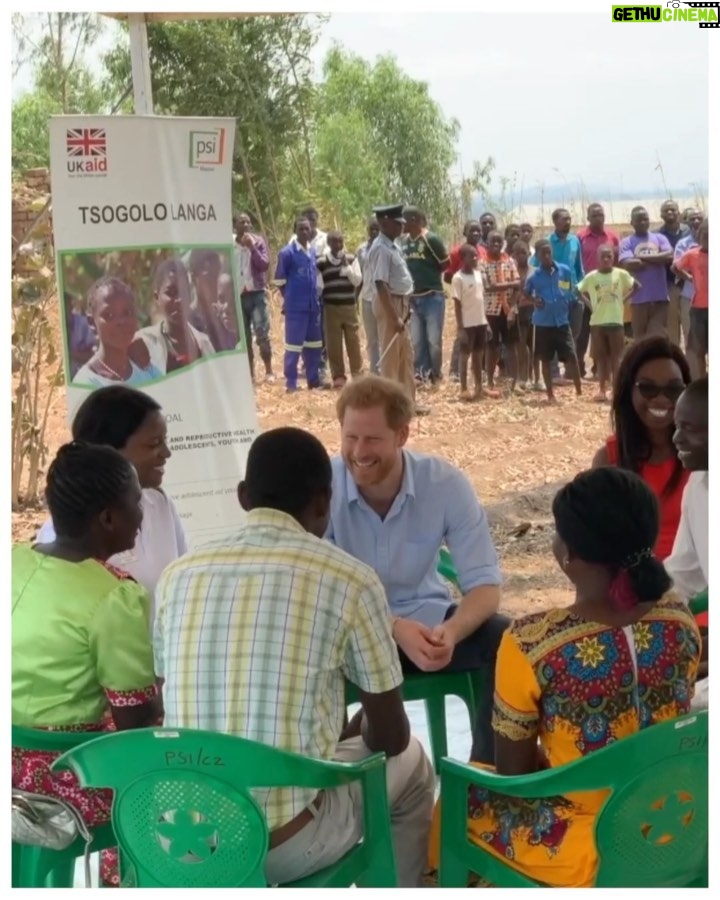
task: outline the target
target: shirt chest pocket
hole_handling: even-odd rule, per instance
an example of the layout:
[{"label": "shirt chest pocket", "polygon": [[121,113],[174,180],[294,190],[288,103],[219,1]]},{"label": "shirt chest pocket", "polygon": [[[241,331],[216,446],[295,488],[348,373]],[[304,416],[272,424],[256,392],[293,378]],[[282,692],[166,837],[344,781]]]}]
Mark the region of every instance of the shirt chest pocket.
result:
[{"label": "shirt chest pocket", "polygon": [[407,540],[398,546],[391,561],[390,580],[407,588],[412,591],[418,588],[427,575],[432,573],[436,567],[439,549],[439,540],[417,538],[413,540]]},{"label": "shirt chest pocket", "polygon": [[571,287],[570,281],[562,280],[558,282],[559,289],[562,291],[569,291]]}]

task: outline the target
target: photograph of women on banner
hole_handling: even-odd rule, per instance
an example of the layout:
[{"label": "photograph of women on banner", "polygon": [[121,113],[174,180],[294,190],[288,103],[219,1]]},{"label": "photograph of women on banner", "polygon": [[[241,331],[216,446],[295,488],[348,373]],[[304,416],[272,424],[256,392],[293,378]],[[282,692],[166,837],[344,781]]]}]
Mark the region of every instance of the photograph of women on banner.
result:
[{"label": "photograph of women on banner", "polygon": [[244,351],[244,334],[238,328],[238,309],[230,248],[186,247],[169,247],[60,253],[60,275],[65,306],[66,348],[66,369],[68,381],[78,386],[96,387],[121,382],[135,386],[146,385],[216,355]]}]

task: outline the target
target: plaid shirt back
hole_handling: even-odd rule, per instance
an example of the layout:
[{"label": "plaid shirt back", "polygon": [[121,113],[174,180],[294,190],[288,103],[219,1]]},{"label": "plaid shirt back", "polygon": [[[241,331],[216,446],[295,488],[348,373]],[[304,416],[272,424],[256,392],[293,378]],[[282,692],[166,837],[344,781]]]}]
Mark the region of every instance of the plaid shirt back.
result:
[{"label": "plaid shirt back", "polygon": [[[342,727],[345,710],[344,677],[371,693],[383,693],[402,684],[402,675],[383,586],[371,569],[328,542],[310,535],[291,517],[275,510],[257,509],[250,512],[241,533],[180,558],[165,570],[156,590],[158,608],[155,637],[156,672],[164,677],[165,725],[230,733],[314,758],[332,759]],[[294,789],[256,790],[254,796],[264,810],[270,830],[291,820],[312,802],[316,790]]]}]

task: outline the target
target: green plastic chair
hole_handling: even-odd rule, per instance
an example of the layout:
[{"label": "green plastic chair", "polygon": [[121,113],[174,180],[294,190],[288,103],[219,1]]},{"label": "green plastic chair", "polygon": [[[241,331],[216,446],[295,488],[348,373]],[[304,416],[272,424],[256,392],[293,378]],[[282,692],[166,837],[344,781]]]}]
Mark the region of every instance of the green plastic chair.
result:
[{"label": "green plastic chair", "polygon": [[[445,700],[446,696],[457,696],[464,702],[468,710],[471,726],[475,723],[477,711],[477,697],[483,675],[477,672],[449,672],[410,674],[405,676],[403,684],[403,701],[423,700],[425,705],[432,755],[435,772],[439,773],[441,760],[447,756],[447,733]],[[360,702],[359,691],[355,685],[346,681],[346,705]]]},{"label": "green plastic chair", "polygon": [[[85,855],[85,842],[80,838],[63,851],[12,843],[12,887],[56,887],[73,888],[76,861]],[[12,726],[12,746],[29,750],[63,753],[95,739],[98,733],[66,732],[53,732]],[[93,852],[114,847],[117,843],[111,825],[109,824],[92,829],[93,839],[92,846]]]},{"label": "green plastic chair", "polygon": [[709,592],[707,589],[693,597],[689,602],[689,607],[691,612],[695,616],[708,612],[708,596]]},{"label": "green plastic chair", "polygon": [[263,868],[270,841],[265,817],[250,793],[251,788],[301,787],[312,789],[330,789],[359,780],[363,790],[364,839],[332,867],[288,885],[296,887],[339,887],[354,884],[370,887],[397,887],[397,881],[386,788],[385,754],[376,754],[354,764],[314,760],[237,737],[211,732],[167,728],[131,730],[104,736],[70,750],[54,763],[54,768],[72,768],[86,787],[111,787],[115,792],[112,823],[120,847],[122,882],[137,887],[267,887]]},{"label": "green plastic chair", "polygon": [[540,887],[544,886],[514,871],[501,860],[469,841],[466,831],[468,786],[475,785],[514,797],[537,798],[604,789],[611,791],[598,816],[595,827],[595,839],[600,861],[594,887],[708,887],[708,714],[704,711],[653,726],[565,766],[516,777],[499,776],[446,758],[441,762],[442,793],[439,882],[440,887],[466,887],[468,872],[473,872],[497,887]]},{"label": "green plastic chair", "polygon": [[458,573],[451,555],[447,548],[442,547],[439,552],[437,571],[456,588],[458,592],[462,593],[459,582]]},{"label": "green plastic chair", "polygon": [[[468,673],[427,673],[405,676],[403,688],[403,700],[408,701],[423,700],[425,705],[432,755],[435,772],[439,773],[441,759],[447,755],[447,734],[445,700],[445,696],[457,696],[464,702],[468,710],[471,726],[475,721],[477,713],[477,695],[481,686],[482,672],[470,672]],[[450,552],[443,546],[439,551],[438,572],[460,592],[460,587],[457,572]],[[346,681],[346,705],[359,702],[359,694],[356,686]]]}]

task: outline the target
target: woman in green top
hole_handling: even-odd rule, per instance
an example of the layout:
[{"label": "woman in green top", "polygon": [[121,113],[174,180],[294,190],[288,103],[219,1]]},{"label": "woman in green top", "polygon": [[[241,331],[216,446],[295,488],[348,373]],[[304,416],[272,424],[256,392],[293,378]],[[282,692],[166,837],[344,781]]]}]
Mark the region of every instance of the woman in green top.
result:
[{"label": "woman in green top", "polygon": [[[91,732],[104,730],[108,711],[117,730],[152,726],[160,714],[149,632],[150,599],[147,591],[125,574],[108,566],[105,560],[132,547],[142,521],[141,490],[134,468],[114,448],[73,443],[61,447],[47,474],[46,497],[57,535],[50,545],[16,545],[12,551],[12,724],[24,728]],[[49,771],[56,754],[12,748],[12,787],[44,794],[57,795],[76,806],[90,827],[109,822],[112,792],[79,788],[74,773]]]}]

